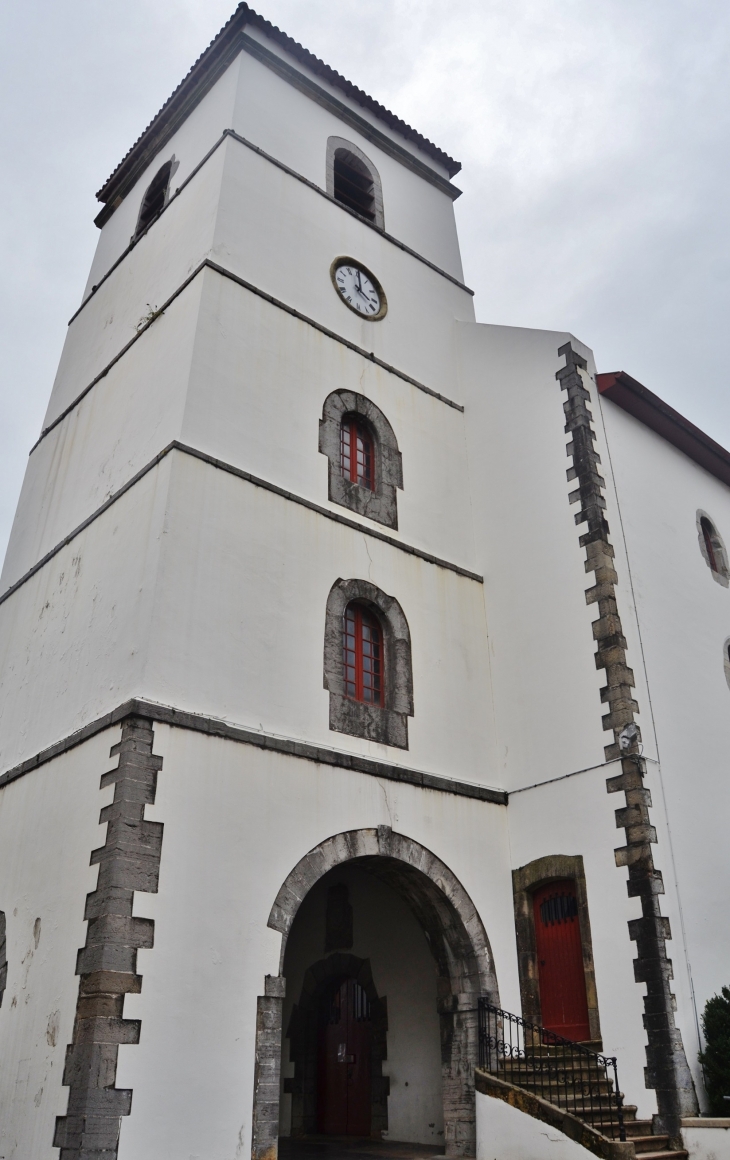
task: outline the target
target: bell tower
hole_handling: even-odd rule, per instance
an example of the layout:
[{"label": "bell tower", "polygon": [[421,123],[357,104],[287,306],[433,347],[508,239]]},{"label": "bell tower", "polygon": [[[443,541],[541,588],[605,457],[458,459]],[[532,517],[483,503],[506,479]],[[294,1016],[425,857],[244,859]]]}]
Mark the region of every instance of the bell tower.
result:
[{"label": "bell tower", "polygon": [[[193,1154],[273,1156],[278,1133],[285,915],[292,888],[275,904],[281,885],[306,852],[337,833],[361,833],[358,857],[424,861],[429,823],[424,784],[457,813],[465,796],[491,811],[500,843],[505,794],[490,788],[493,746],[481,574],[474,566],[463,423],[454,374],[453,323],[473,321],[472,294],[464,284],[453,215],[457,162],[242,4],[100,190],[99,244],[81,304],[72,319],[40,437],[32,450],[2,575],[0,670],[4,888],[24,901],[7,916],[8,989],[2,1017],[16,1090],[6,1128],[24,1157],[47,1156],[53,1143],[63,1160]],[[455,1000],[442,1006],[454,1055],[442,1061],[436,1040],[426,1053],[433,1091],[419,1112],[406,1085],[389,1102],[420,1140],[439,1130],[450,1154],[474,1154],[474,1093],[459,1058],[475,1056],[475,1027]],[[476,919],[465,942],[473,964],[451,983],[443,952],[441,990],[496,989],[486,936]],[[406,793],[424,843],[394,846],[393,794]],[[449,906],[468,919],[468,898],[455,879]],[[377,1123],[387,1121],[383,1076]],[[24,1001],[22,969],[35,996]]]}]

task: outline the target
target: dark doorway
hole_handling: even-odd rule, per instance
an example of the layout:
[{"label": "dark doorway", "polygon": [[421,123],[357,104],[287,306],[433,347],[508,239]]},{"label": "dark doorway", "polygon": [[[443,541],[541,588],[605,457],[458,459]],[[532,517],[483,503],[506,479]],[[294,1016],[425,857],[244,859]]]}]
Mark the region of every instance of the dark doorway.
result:
[{"label": "dark doorway", "polygon": [[534,916],[542,1026],[573,1041],[585,1041],[590,1039],[590,1035],[582,944],[575,884],[571,879],[550,883],[538,889],[533,896]]},{"label": "dark doorway", "polygon": [[354,978],[347,977],[336,982],[322,999],[318,1037],[318,1131],[325,1135],[348,1136],[369,1136],[371,1131],[371,1061],[372,1027],[370,1004],[366,991]]}]

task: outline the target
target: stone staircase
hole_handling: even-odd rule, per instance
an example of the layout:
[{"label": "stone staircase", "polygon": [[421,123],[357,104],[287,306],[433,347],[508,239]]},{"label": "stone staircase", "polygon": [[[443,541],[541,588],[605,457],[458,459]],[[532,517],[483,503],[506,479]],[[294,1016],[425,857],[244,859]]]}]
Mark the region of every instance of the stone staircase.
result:
[{"label": "stone staircase", "polygon": [[[519,1058],[502,1059],[493,1074],[504,1082],[538,1096],[575,1117],[610,1139],[619,1139],[613,1095],[613,1083],[602,1068],[598,1068],[585,1059],[565,1059],[560,1051],[547,1046],[527,1047]],[[636,1119],[637,1106],[623,1104],[623,1116],[627,1142],[632,1142],[636,1155],[643,1160],[682,1160],[688,1156],[687,1150],[670,1147],[669,1136],[654,1134],[652,1121]]]}]

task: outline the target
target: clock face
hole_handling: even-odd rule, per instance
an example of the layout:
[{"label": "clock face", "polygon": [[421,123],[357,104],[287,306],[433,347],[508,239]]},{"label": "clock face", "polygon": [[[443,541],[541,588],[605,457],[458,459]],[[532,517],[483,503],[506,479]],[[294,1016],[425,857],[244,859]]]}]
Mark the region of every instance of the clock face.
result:
[{"label": "clock face", "polygon": [[368,273],[360,266],[347,260],[341,261],[336,264],[333,273],[333,280],[336,288],[343,300],[352,310],[366,318],[372,319],[383,317],[385,304],[384,297],[373,276]]}]

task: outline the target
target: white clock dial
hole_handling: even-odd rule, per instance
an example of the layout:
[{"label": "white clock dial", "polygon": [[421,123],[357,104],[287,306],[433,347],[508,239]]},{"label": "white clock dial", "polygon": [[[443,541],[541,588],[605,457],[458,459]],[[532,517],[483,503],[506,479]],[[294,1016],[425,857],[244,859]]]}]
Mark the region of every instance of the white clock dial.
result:
[{"label": "white clock dial", "polygon": [[366,317],[374,317],[380,313],[382,305],[381,296],[372,279],[363,269],[354,264],[342,264],[337,267],[334,274],[335,286],[345,302],[355,311]]}]

